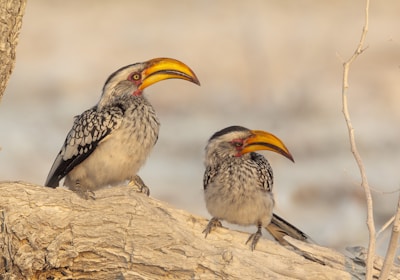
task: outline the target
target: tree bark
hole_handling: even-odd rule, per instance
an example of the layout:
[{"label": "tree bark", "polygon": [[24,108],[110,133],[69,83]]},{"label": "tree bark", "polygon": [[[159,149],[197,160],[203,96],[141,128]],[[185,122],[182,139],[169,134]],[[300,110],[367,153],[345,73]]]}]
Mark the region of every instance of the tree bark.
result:
[{"label": "tree bark", "polygon": [[26,0],[1,0],[0,7],[0,62],[1,60],[0,69],[0,103],[4,93],[7,83],[12,72],[14,67],[16,55],[16,48],[18,41],[18,37],[22,24],[22,19],[24,12],[26,4]]},{"label": "tree bark", "polygon": [[[249,234],[222,228],[215,229],[205,240],[202,232],[207,223],[206,219],[174,208],[167,204],[136,192],[126,186],[104,189],[96,192],[95,199],[85,200],[74,193],[63,188],[53,189],[21,182],[0,182],[0,253],[2,257],[0,272],[4,279],[158,279],[166,278],[185,279],[363,279],[365,270],[365,260],[345,256],[331,249],[304,243],[290,238],[286,239],[292,247],[287,248],[265,238],[260,241],[255,251],[251,251],[245,243]],[[400,267],[394,267],[389,279],[400,279]],[[381,259],[376,258],[374,274],[378,276],[382,263]]]}]

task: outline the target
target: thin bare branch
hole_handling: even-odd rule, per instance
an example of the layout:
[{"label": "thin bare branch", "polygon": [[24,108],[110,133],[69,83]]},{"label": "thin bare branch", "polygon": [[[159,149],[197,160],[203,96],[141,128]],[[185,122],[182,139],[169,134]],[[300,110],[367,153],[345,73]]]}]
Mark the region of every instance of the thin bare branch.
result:
[{"label": "thin bare branch", "polygon": [[363,187],[367,205],[367,225],[369,232],[369,240],[366,270],[366,280],[372,279],[373,262],[375,255],[375,242],[376,236],[373,213],[373,204],[372,197],[364,165],[361,157],[358,151],[355,138],[354,129],[352,125],[348,108],[348,87],[349,89],[348,79],[350,67],[355,60],[365,49],[364,45],[366,36],[368,31],[369,21],[369,7],[370,1],[366,0],[365,15],[365,21],[360,40],[356,49],[351,57],[343,63],[342,97],[342,103],[343,107],[342,109],[348,130],[351,149],[352,152],[359,169],[361,178],[361,186]]},{"label": "thin bare branch", "polygon": [[377,233],[376,236],[376,238],[379,238],[380,234],[382,234],[393,222],[395,218],[395,215],[393,215],[381,228]]},{"label": "thin bare branch", "polygon": [[400,195],[399,197],[396,214],[395,213],[395,218],[393,224],[391,237],[385,259],[384,263],[383,268],[380,275],[380,280],[384,280],[388,279],[394,261],[396,250],[397,250],[398,242],[400,235]]}]

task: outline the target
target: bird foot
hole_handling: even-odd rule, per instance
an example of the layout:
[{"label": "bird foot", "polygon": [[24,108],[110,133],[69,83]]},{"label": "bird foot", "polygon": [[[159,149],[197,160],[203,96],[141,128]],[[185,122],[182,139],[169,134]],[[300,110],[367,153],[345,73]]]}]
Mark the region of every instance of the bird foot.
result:
[{"label": "bird foot", "polygon": [[90,192],[89,190],[85,192],[81,195],[87,200],[89,199],[96,200],[96,197],[95,192],[91,191]]},{"label": "bird foot", "polygon": [[251,240],[251,244],[250,246],[252,251],[254,250],[259,240],[262,235],[261,226],[258,226],[258,229],[256,233],[250,235],[250,236],[246,242],[245,244],[248,244]]},{"label": "bird foot", "polygon": [[209,233],[215,228],[218,227],[222,227],[222,223],[220,222],[218,218],[213,217],[209,222],[207,226],[203,231],[202,233],[205,233],[205,239]]},{"label": "bird foot", "polygon": [[96,196],[94,192],[93,191],[85,190],[74,190],[75,193],[80,197],[86,200],[92,199],[90,200],[96,200]]},{"label": "bird foot", "polygon": [[148,187],[145,184],[141,178],[137,175],[136,175],[132,178],[131,178],[128,184],[129,187],[133,188],[133,190],[137,192],[146,194],[148,196],[150,195],[150,191]]},{"label": "bird foot", "polygon": [[82,186],[79,181],[76,181],[74,186],[73,187],[69,187],[69,189],[73,191],[80,197],[86,200],[92,199],[93,200],[97,199],[96,198],[96,196],[94,192]]}]

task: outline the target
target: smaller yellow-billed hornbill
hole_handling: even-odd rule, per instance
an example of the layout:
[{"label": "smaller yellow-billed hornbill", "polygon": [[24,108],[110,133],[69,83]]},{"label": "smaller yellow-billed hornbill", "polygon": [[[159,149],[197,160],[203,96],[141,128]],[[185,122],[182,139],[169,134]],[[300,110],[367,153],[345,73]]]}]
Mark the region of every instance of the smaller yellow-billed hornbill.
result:
[{"label": "smaller yellow-billed hornbill", "polygon": [[309,237],[291,224],[273,213],[274,199],[272,192],[273,182],[273,174],[271,166],[265,157],[254,151],[265,150],[277,152],[294,162],[292,155],[280,139],[270,133],[259,130],[252,130],[239,126],[231,126],[216,132],[209,140],[205,150],[205,159],[204,190],[206,206],[212,218],[204,231],[206,237],[215,226],[221,226],[220,220],[224,220],[230,223],[246,226],[255,224],[258,228],[256,233],[250,235],[246,243],[251,242],[251,249],[254,250],[261,235],[263,226],[280,244],[287,244],[283,237],[287,235],[300,240],[307,241]]}]

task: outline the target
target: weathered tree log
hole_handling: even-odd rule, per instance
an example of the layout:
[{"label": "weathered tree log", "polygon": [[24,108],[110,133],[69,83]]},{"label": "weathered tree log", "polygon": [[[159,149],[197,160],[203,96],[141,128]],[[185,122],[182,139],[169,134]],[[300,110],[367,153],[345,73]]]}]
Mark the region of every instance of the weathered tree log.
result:
[{"label": "weathered tree log", "polygon": [[22,19],[25,9],[26,4],[26,0],[2,0],[0,4],[0,62],[1,60],[0,69],[0,102],[1,100],[6,86],[15,64],[16,48],[18,41],[18,37],[22,24]]},{"label": "weathered tree log", "polygon": [[[62,188],[52,189],[21,182],[0,182],[0,250],[1,258],[0,269],[1,279],[161,279],[165,278],[184,279],[363,279],[363,261],[345,256],[331,249],[305,243],[288,238],[288,242],[297,250],[291,250],[265,238],[260,241],[255,251],[251,251],[245,243],[249,234],[222,228],[216,229],[205,239],[202,232],[207,224],[207,220],[178,209],[134,191],[126,186],[104,189],[96,192],[95,199],[85,200],[74,193]],[[400,279],[400,268],[394,267],[390,279]],[[377,258],[375,274],[378,275],[382,260]]]}]

